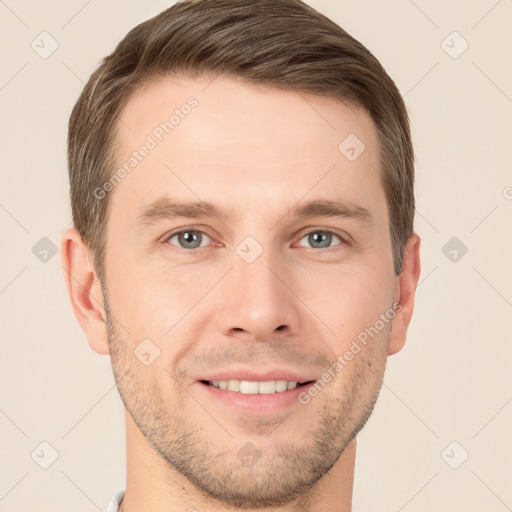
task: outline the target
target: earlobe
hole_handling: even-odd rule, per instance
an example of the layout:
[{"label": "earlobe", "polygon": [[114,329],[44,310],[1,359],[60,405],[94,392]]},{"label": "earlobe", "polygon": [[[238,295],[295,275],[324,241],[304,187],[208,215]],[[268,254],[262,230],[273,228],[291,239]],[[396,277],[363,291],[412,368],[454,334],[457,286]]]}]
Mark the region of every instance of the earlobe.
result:
[{"label": "earlobe", "polygon": [[83,242],[76,228],[69,228],[62,234],[60,253],[64,279],[75,315],[87,338],[90,347],[99,354],[109,355],[109,350],[105,317],[105,312],[99,279],[91,263],[90,250]]},{"label": "earlobe", "polygon": [[414,232],[406,244],[403,257],[402,271],[397,280],[395,296],[395,301],[397,304],[395,316],[392,321],[389,347],[388,348],[388,355],[394,354],[401,350],[405,344],[407,329],[411,320],[414,307],[414,303],[415,293],[419,278],[421,269],[420,260],[420,237]]}]

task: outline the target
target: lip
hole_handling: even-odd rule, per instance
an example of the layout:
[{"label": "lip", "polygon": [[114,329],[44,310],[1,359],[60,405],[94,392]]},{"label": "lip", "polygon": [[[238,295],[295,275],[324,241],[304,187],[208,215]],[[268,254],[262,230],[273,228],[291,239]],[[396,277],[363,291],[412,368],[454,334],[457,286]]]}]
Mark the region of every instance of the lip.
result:
[{"label": "lip", "polygon": [[[316,382],[313,381],[293,389],[271,394],[248,394],[220,389],[199,381],[195,383],[199,388],[200,392],[205,394],[209,401],[214,400],[244,413],[259,414],[278,412],[299,403],[298,396]],[[206,379],[209,380],[218,380],[216,379]],[[275,379],[266,379],[270,381]]]},{"label": "lip", "polygon": [[261,382],[275,380],[295,381],[301,383],[318,380],[313,376],[307,374],[307,373],[284,368],[276,368],[259,371],[252,369],[234,368],[232,369],[227,369],[204,375],[196,380],[216,381],[235,380],[233,379],[256,382],[255,381]]}]

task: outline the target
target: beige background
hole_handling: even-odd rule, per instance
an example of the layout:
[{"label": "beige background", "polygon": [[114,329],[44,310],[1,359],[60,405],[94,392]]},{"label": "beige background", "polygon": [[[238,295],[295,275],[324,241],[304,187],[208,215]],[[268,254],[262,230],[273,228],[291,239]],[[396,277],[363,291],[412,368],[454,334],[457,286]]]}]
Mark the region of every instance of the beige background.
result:
[{"label": "beige background", "polygon": [[[411,116],[417,161],[417,231],[422,238],[422,273],[415,310],[405,350],[390,358],[379,402],[359,440],[353,512],[497,512],[512,510],[512,431],[511,338],[512,287],[511,260],[512,178],[510,159],[512,127],[512,0],[391,1],[310,0],[310,4],[336,21],[377,55],[404,95]],[[0,217],[2,244],[0,275],[1,347],[0,404],[0,512],[55,511],[93,512],[104,508],[115,490],[124,486],[125,457],[123,411],[107,358],[91,351],[74,316],[65,291],[58,255],[43,251],[59,244],[60,234],[70,223],[65,141],[68,116],[84,84],[95,67],[131,27],[171,4],[163,1],[71,0],[67,2],[0,0],[0,39],[3,50],[0,69],[1,161]],[[51,50],[51,40],[38,35],[45,30],[58,42],[58,49],[45,60],[31,48],[32,41]],[[451,261],[454,247],[443,248],[452,237],[458,237],[457,261]],[[50,463],[53,449],[59,456],[47,470],[39,466]],[[450,467],[459,465],[467,450],[469,457],[457,470]],[[463,49],[464,39],[470,47],[457,58],[453,58]],[[469,249],[461,258],[460,243]]]}]

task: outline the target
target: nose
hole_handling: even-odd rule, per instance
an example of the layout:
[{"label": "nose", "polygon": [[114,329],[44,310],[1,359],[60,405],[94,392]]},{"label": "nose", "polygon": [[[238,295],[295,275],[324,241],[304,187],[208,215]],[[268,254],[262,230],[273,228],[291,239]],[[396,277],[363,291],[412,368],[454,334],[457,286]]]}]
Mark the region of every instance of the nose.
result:
[{"label": "nose", "polygon": [[254,262],[248,263],[242,258],[235,255],[232,271],[227,275],[218,292],[219,311],[216,317],[221,331],[224,335],[249,337],[256,341],[264,341],[276,336],[277,332],[283,336],[296,335],[300,330],[301,317],[300,312],[301,299],[294,293],[295,283],[291,270],[277,254],[264,251]]}]

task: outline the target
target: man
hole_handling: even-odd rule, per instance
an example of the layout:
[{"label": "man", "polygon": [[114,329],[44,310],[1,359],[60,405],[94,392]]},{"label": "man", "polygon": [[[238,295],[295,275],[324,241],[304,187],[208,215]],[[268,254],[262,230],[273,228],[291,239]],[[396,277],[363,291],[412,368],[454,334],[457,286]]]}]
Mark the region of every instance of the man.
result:
[{"label": "man", "polygon": [[337,25],[298,0],[192,0],[179,3],[133,29],[91,76],[71,115],[68,144],[73,227],[63,234],[61,251],[64,274],[74,311],[93,351],[110,356],[117,386],[125,407],[127,451],[126,488],[115,494],[107,510],[124,512],[269,510],[274,511],[351,511],[357,435],[372,412],[382,382],[387,357],[404,347],[420,271],[419,238],[414,231],[413,153],[406,110],[398,90],[375,57]]}]

